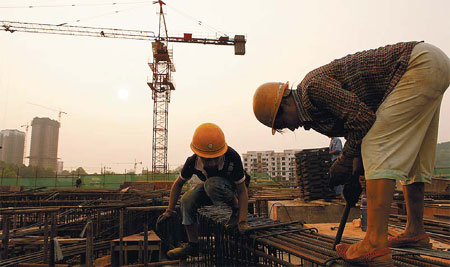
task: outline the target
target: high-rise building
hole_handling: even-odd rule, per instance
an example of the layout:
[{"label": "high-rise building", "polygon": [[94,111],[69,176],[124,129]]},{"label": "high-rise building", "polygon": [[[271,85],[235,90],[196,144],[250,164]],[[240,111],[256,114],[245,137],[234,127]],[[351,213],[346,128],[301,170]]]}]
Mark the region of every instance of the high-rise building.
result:
[{"label": "high-rise building", "polygon": [[62,161],[57,161],[57,172],[59,173],[63,172],[63,170],[64,162]]},{"label": "high-rise building", "polygon": [[23,164],[24,149],[25,137],[25,133],[21,131],[13,129],[15,130],[4,130],[0,131],[0,145],[3,149],[0,149],[0,161],[13,164],[19,165]]},{"label": "high-rise building", "polygon": [[276,178],[282,181],[295,182],[295,153],[301,150],[285,150],[282,152],[276,152],[272,150],[270,151],[250,151],[242,154],[244,168],[249,174],[254,173],[268,173],[271,177]]},{"label": "high-rise building", "polygon": [[57,169],[57,158],[59,133],[59,129],[60,125],[58,121],[52,120],[48,118],[41,118],[35,117],[32,122],[32,133],[31,137],[30,158],[30,165],[56,171]]}]

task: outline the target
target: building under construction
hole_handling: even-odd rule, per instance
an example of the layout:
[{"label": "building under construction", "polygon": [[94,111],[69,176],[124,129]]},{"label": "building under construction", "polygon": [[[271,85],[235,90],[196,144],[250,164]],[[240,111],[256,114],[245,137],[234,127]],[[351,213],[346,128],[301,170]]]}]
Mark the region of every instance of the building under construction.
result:
[{"label": "building under construction", "polygon": [[29,160],[30,158],[30,166],[40,167],[41,168],[53,170],[57,170],[58,148],[59,133],[59,129],[60,125],[58,121],[47,118],[41,118],[35,117],[32,122],[32,129],[30,153]]}]

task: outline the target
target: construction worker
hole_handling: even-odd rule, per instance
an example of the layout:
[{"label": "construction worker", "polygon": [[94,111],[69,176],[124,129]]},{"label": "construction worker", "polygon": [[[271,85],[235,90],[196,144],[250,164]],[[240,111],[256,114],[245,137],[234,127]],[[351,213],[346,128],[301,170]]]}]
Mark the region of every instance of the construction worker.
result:
[{"label": "construction worker", "polygon": [[247,220],[248,204],[248,196],[245,182],[246,178],[240,156],[234,149],[227,145],[223,132],[218,126],[212,123],[203,123],[195,130],[190,147],[194,153],[192,156],[188,157],[182,169],[180,174],[175,181],[171,189],[168,209],[158,219],[157,224],[161,224],[168,220],[171,216],[176,216],[175,207],[181,192],[183,185],[187,181],[195,174],[204,182],[185,192],[181,199],[181,207],[182,223],[185,227],[188,239],[188,243],[167,252],[167,256],[172,259],[186,258],[188,256],[194,256],[198,255],[198,233],[197,210],[200,206],[226,204],[231,207],[232,212],[231,216],[226,224],[227,228],[238,226],[240,232],[248,228]]},{"label": "construction worker", "polygon": [[[333,162],[339,158],[339,157],[342,153],[342,143],[339,137],[330,137],[329,150],[329,155],[331,155],[331,161]],[[337,196],[341,196],[342,195],[343,185],[338,185],[333,188]]]},{"label": "construction worker", "polygon": [[76,187],[79,188],[81,187],[82,181],[81,176],[78,176],[76,180]]},{"label": "construction worker", "polygon": [[[302,127],[306,130],[313,129],[328,136],[344,136],[347,141],[344,146],[343,153],[331,167],[331,185],[344,184],[344,196],[348,202],[361,192],[357,190],[346,190],[347,181],[339,179],[341,173],[360,174],[365,169],[368,217],[368,228],[364,239],[352,245],[340,244],[337,248],[338,255],[349,262],[365,265],[382,264],[392,265],[392,254],[388,247],[409,246],[430,246],[429,237],[424,231],[423,216],[424,183],[430,183],[433,172],[437,138],[440,106],[443,95],[449,85],[450,75],[450,59],[438,48],[425,42],[403,42],[357,53],[333,61],[308,73],[295,90],[290,90],[287,83],[267,83],[260,86],[254,94],[253,107],[256,118],[275,132],[285,128],[292,130]],[[396,179],[402,183],[407,209],[407,222],[405,231],[397,237],[388,238],[388,222],[393,193],[396,185]]]}]

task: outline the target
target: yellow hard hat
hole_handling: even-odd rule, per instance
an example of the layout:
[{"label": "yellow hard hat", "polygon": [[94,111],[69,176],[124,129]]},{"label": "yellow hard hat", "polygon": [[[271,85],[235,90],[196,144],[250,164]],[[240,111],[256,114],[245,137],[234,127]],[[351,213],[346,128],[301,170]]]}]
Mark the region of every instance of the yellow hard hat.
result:
[{"label": "yellow hard hat", "polygon": [[274,82],[268,82],[270,83],[265,83],[259,86],[256,91],[253,98],[253,110],[256,117],[261,123],[271,128],[273,135],[276,131],[273,126],[274,126],[275,119],[278,111],[285,91],[288,87],[288,83]]},{"label": "yellow hard hat", "polygon": [[226,153],[228,147],[225,141],[224,134],[218,125],[211,123],[204,123],[197,127],[194,133],[192,141],[190,146],[193,152],[197,155],[204,158],[215,158],[221,156]]}]

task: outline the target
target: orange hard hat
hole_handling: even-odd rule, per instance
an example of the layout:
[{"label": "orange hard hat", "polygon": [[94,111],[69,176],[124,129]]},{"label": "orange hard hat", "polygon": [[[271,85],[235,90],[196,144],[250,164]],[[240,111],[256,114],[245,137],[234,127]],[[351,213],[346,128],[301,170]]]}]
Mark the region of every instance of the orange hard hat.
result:
[{"label": "orange hard hat", "polygon": [[215,124],[211,123],[204,123],[197,127],[194,133],[192,141],[190,146],[193,152],[197,155],[204,158],[215,158],[221,156],[226,153],[228,147],[225,141],[224,133],[222,131],[220,127]]},{"label": "orange hard hat", "polygon": [[271,128],[273,135],[277,131],[273,128],[276,116],[278,111],[285,91],[288,87],[288,83],[274,82],[269,82],[263,84],[258,87],[254,95],[253,100],[253,110],[256,117],[261,123]]}]

